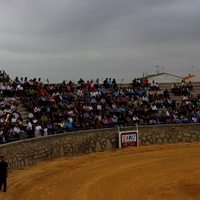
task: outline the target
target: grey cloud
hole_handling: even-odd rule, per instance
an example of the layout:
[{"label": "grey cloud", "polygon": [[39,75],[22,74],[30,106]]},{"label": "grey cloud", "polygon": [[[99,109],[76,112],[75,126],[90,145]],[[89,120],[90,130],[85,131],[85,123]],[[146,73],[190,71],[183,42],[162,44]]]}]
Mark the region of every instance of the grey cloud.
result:
[{"label": "grey cloud", "polygon": [[[148,71],[155,72],[154,65],[158,64],[164,67],[172,73],[180,73],[180,67],[183,73],[187,74],[191,65],[198,66],[199,60],[198,51],[200,32],[199,20],[200,16],[198,9],[200,5],[199,0],[169,0],[165,1],[155,0],[68,0],[61,0],[55,1],[51,0],[20,0],[18,1],[11,0],[7,1],[1,1],[0,13],[0,55],[1,61],[11,73],[15,72],[12,66],[21,69],[30,68],[31,74],[34,74],[36,70],[41,69],[45,77],[49,73],[55,75],[54,79],[60,79],[65,78],[64,72],[71,77],[78,78],[80,69],[84,69],[80,72],[87,77],[91,73],[92,77],[97,76],[97,70],[104,78],[107,74],[115,76],[119,79],[125,75],[130,80],[132,76],[141,76],[143,72]],[[28,73],[28,71],[22,69],[23,73]],[[196,66],[196,72],[199,72]]]}]

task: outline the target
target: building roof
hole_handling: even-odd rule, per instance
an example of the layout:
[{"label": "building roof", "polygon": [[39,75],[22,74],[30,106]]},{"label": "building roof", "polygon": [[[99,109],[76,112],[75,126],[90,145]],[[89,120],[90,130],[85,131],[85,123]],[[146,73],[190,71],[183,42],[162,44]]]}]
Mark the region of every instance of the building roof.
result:
[{"label": "building roof", "polygon": [[185,77],[182,79],[185,80],[192,78],[197,76],[195,75],[190,75]]},{"label": "building roof", "polygon": [[148,75],[143,78],[148,78],[146,79],[156,77],[162,75],[166,75],[171,76],[182,79],[182,77],[174,75],[167,73],[163,72],[165,73],[161,73],[149,75]]}]

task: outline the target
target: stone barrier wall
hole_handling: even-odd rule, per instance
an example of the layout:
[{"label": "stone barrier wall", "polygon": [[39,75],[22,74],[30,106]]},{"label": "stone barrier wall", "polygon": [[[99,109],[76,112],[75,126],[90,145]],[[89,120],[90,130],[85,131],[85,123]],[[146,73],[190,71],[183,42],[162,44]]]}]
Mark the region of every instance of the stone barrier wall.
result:
[{"label": "stone barrier wall", "polygon": [[[78,155],[79,154],[86,154],[92,152],[97,152],[102,151],[106,149],[113,148],[118,148],[118,128],[114,127],[116,128],[102,129],[81,131],[77,132],[65,133],[43,137],[14,142],[6,144],[0,145],[0,155],[4,155],[6,160],[8,163],[11,170],[15,169],[19,169],[25,166],[28,166],[36,163],[42,161],[58,157]],[[184,124],[174,125],[171,124],[167,125],[157,125],[139,126],[139,144],[142,145],[159,144],[168,143],[187,142],[200,141],[200,124]],[[125,127],[119,129],[125,131],[135,129],[135,127]]]}]

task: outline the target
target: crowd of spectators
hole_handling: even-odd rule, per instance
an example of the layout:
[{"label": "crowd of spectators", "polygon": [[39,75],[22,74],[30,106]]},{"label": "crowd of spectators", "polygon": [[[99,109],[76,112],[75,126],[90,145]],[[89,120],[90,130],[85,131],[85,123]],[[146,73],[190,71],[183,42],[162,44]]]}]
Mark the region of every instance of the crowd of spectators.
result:
[{"label": "crowd of spectators", "polygon": [[191,94],[190,93],[189,91],[193,89],[193,85],[191,81],[190,80],[187,84],[185,81],[182,81],[180,85],[174,84],[172,86],[172,91],[174,94],[175,95],[179,96],[182,95],[186,96]]},{"label": "crowd of spectators", "polygon": [[[189,93],[193,88],[192,83],[188,86],[183,81],[179,86],[173,85],[171,89],[174,94],[183,96],[182,103],[178,103],[170,97],[168,89],[161,90],[158,83],[155,82],[149,83],[148,79],[134,79],[131,86],[122,87],[117,84],[115,79],[106,78],[101,85],[98,80],[85,81],[81,78],[77,83],[63,81],[61,84],[43,84],[40,78],[36,79],[20,78],[16,77],[12,83],[3,83],[0,89],[1,93],[0,108],[0,142],[4,143],[21,139],[45,136],[49,134],[54,134],[58,133],[71,132],[79,130],[96,129],[119,126],[131,126],[136,124],[145,125],[151,125],[167,123],[195,123],[200,122],[200,95],[194,96]],[[28,115],[24,121],[19,111],[17,101],[18,97],[22,100],[29,111]],[[176,92],[175,88],[180,89],[179,93]],[[183,92],[183,88],[187,88],[187,92]]]}]

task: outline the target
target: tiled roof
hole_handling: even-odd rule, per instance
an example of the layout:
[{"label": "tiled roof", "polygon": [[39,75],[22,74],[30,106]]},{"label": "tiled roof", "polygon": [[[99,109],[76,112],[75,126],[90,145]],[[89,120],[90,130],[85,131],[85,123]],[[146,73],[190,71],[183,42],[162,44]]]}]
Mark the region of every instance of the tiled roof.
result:
[{"label": "tiled roof", "polygon": [[196,76],[197,75],[189,75],[191,76],[187,76],[182,79],[185,80],[186,80]]}]

